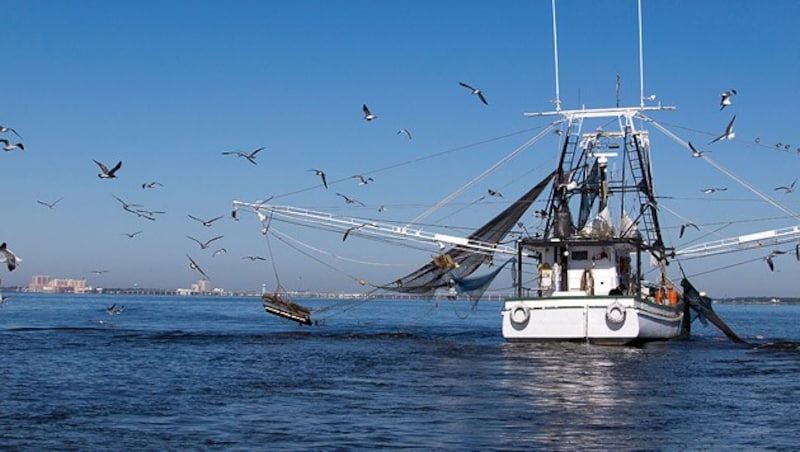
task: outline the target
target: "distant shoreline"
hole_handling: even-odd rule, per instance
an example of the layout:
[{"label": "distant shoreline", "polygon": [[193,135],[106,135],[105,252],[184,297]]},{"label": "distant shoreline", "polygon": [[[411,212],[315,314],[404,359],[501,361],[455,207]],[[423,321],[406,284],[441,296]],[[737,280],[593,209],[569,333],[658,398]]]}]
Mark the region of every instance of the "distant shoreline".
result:
[{"label": "distant shoreline", "polygon": [[[83,293],[63,292],[31,292],[25,287],[0,287],[0,291],[7,293],[22,293],[50,295],[136,295],[159,296],[192,297],[196,296],[219,297],[261,297],[261,291],[198,292],[180,293],[175,289],[110,288],[105,288],[100,291],[92,291]],[[289,291],[287,296],[303,299],[360,299],[413,300],[449,300],[470,301],[465,297],[458,296],[454,298],[446,294],[439,294],[432,296],[424,296],[388,293],[376,294],[333,292],[323,292]],[[800,298],[790,297],[771,297],[767,296],[749,297],[722,298],[714,299],[714,304],[800,304]],[[479,301],[503,301],[507,295],[497,294],[487,294]]]}]

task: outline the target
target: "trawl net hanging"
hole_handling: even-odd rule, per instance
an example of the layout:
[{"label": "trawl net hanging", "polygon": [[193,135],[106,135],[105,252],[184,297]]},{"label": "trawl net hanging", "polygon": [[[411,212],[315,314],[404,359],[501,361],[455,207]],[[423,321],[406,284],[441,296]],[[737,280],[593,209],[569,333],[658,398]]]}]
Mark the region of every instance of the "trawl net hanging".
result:
[{"label": "trawl net hanging", "polygon": [[477,301],[481,298],[492,282],[507,264],[516,261],[514,258],[508,260],[499,267],[488,274],[470,278],[453,278],[457,292],[460,294],[465,294],[470,301]]},{"label": "trawl net hanging", "polygon": [[[391,283],[380,288],[404,293],[431,294],[437,289],[449,287],[452,280],[465,278],[471,274],[483,263],[492,259],[491,254],[479,253],[461,246],[456,246],[436,257],[430,262],[416,271]],[[549,184],[555,173],[554,171],[502,212],[468,237],[468,241],[492,244],[498,244],[516,224],[521,217]]]}]

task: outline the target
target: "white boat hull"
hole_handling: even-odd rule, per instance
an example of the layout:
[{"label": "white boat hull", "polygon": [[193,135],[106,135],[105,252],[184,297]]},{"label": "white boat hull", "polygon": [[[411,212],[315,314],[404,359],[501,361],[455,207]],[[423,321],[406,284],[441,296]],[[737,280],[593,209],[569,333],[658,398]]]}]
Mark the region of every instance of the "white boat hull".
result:
[{"label": "white boat hull", "polygon": [[587,296],[579,294],[536,298],[520,298],[508,299],[504,302],[502,328],[504,339],[511,341],[582,341],[600,344],[617,344],[622,345],[672,339],[680,334],[683,315],[682,305],[663,305],[630,297],[600,296]]}]

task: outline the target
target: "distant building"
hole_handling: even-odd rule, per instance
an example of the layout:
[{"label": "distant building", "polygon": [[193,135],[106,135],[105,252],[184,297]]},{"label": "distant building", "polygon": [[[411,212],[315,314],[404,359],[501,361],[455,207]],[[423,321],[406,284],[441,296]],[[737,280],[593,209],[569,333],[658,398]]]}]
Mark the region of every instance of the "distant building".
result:
[{"label": "distant building", "polygon": [[86,279],[51,279],[46,275],[34,275],[28,287],[28,292],[59,293],[84,293],[93,291],[92,287],[88,285]]},{"label": "distant building", "polygon": [[218,295],[224,293],[224,289],[218,288],[214,288],[209,280],[201,279],[196,284],[192,284],[190,288],[180,288],[176,289],[176,293],[180,295],[209,294],[213,293]]}]

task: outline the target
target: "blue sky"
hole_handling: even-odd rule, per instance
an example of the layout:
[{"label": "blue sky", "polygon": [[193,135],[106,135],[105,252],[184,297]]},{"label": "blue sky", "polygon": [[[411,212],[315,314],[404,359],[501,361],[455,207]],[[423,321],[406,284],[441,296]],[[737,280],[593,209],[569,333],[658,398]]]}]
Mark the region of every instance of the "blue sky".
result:
[{"label": "blue sky", "polygon": [[[24,260],[15,272],[0,271],[3,285],[26,285],[33,274],[87,279],[95,286],[187,287],[199,276],[188,268],[187,252],[210,274],[213,285],[230,289],[274,287],[277,273],[286,289],[359,291],[353,276],[378,284],[389,282],[426,262],[430,256],[395,247],[378,250],[374,243],[287,229],[311,246],[329,248],[338,258],[311,259],[272,239],[272,260],[251,262],[244,255],[270,256],[255,218],[228,219],[232,200],[253,201],[276,195],[275,202],[388,221],[409,221],[502,158],[545,126],[549,120],[525,118],[523,112],[551,110],[554,87],[550,1],[468,2],[385,1],[65,2],[3,0],[4,34],[0,47],[4,60],[1,124],[20,131],[27,150],[2,153],[4,217],[0,237]],[[736,140],[710,146],[714,159],[796,212],[799,193],[779,194],[772,189],[798,177],[800,137],[795,125],[800,54],[796,24],[800,14],[799,2],[709,1],[644,1],[645,91],[679,110],[653,116],[685,139],[704,144],[720,133],[736,113]],[[616,72],[622,77],[623,104],[639,103],[636,1],[558,2],[561,98],[564,108],[613,106]],[[666,207],[725,236],[799,224],[653,130],[656,185]],[[466,234],[505,207],[503,200],[485,200],[465,210],[491,187],[513,199],[554,167],[556,137],[523,154],[463,195],[452,206],[426,219],[427,227]],[[759,260],[762,250],[683,263],[712,296],[760,295],[797,296],[799,264],[791,255],[777,257],[775,273]],[[125,213],[112,195],[166,213],[153,222]],[[100,180],[93,158],[110,165],[124,161],[117,180]],[[263,148],[256,166],[220,152]],[[677,245],[680,219],[663,213],[667,236]],[[489,102],[486,107],[457,84],[460,80],[482,88]],[[739,91],[731,107],[719,112],[719,94],[730,87]],[[326,191],[309,169],[323,168],[334,185]],[[186,234],[202,240],[224,234],[209,250],[201,250]],[[187,217],[227,216],[207,229]],[[729,191],[710,198],[699,192],[705,186],[725,186]],[[338,191],[368,204],[365,208],[344,205]],[[379,119],[368,123],[362,119],[361,105],[367,103]],[[370,174],[376,181],[361,187],[350,175]],[[159,181],[164,187],[143,191],[142,182]],[[36,203],[64,198],[53,210]],[[791,152],[776,152],[775,143],[791,144]],[[413,140],[397,135],[398,128],[409,128]],[[217,243],[229,252],[211,258]],[[350,258],[374,263],[359,268]],[[752,263],[711,271],[754,258]],[[527,213],[525,223],[535,227],[535,219]],[[142,230],[133,240],[122,234]]]}]

